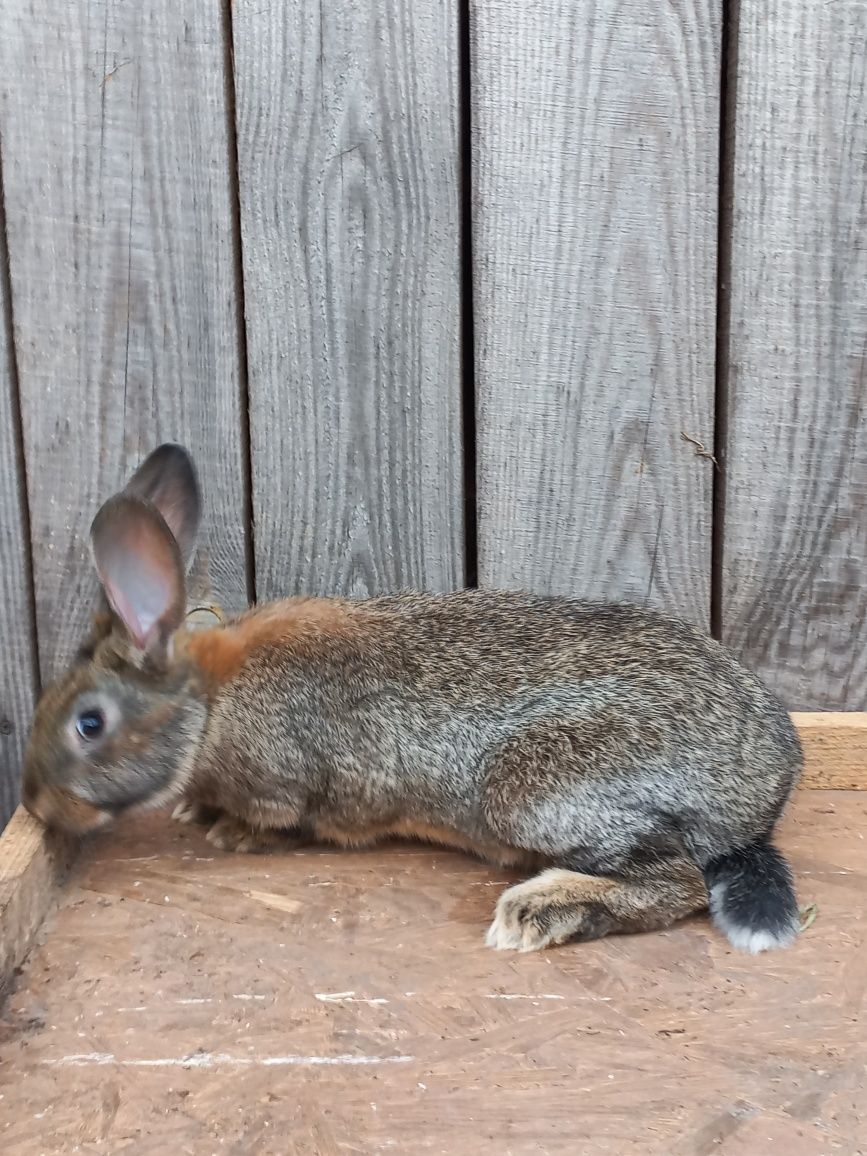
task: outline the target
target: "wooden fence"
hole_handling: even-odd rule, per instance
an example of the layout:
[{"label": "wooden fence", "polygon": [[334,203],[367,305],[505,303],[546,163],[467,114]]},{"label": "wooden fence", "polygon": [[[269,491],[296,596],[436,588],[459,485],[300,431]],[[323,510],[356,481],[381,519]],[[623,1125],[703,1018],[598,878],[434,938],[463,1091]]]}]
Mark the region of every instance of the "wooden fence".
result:
[{"label": "wooden fence", "polygon": [[0,288],[0,793],[8,814],[34,694],[62,668],[85,627],[93,595],[86,532],[97,506],[160,439],[183,440],[199,460],[207,503],[206,548],[216,595],[226,607],[302,590],[360,595],[406,585],[440,589],[475,583],[635,599],[664,607],[714,629],[777,687],[793,709],[867,709],[867,417],[864,392],[867,325],[867,6],[864,0],[668,0],[455,0],[392,0],[324,5],[315,0],[10,0],[0,8],[0,151],[3,219]]}]

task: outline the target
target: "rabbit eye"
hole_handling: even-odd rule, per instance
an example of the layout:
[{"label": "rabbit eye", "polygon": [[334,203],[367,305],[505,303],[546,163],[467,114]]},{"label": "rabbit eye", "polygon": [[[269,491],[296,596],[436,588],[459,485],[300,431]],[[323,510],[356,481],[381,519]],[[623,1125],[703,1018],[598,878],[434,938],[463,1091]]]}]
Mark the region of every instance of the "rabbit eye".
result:
[{"label": "rabbit eye", "polygon": [[96,738],[103,732],[105,725],[105,717],[102,711],[97,709],[91,709],[83,712],[76,719],[76,730],[82,739],[89,740]]}]

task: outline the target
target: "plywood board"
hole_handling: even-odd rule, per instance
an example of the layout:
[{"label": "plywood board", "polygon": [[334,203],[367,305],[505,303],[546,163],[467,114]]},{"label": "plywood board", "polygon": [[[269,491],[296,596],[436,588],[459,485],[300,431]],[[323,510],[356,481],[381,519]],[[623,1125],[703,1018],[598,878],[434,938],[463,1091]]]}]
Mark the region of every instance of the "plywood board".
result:
[{"label": "plywood board", "polygon": [[461,403],[457,4],[388,0],[383,4],[321,4],[314,0],[238,0],[233,6],[238,152],[248,348],[257,592],[260,599],[298,591],[361,595],[405,587],[448,589],[464,585]]},{"label": "plywood board", "polygon": [[700,1156],[785,1151],[793,1156],[862,1151],[867,1144],[863,1081],[867,1052],[862,1023],[867,974],[864,961],[867,794],[799,791],[779,838],[795,869],[801,904],[816,904],[815,920],[791,949],[757,958],[733,951],[703,915],[660,933],[612,938],[531,955],[492,952],[482,941],[497,896],[512,877],[456,853],[411,847],[358,852],[311,849],[283,855],[243,856],[215,852],[199,832],[168,828],[159,816],[131,823],[95,843],[28,963],[2,1021],[0,1127],[4,1156],[84,1150],[104,1155],[231,1152],[270,1156],[384,1152],[538,1156]]},{"label": "plywood board", "polygon": [[215,594],[226,607],[241,608],[247,601],[238,299],[225,39],[221,6],[202,0],[73,3],[30,0],[0,8],[0,126],[17,355],[30,502],[40,654],[45,678],[55,676],[78,644],[91,610],[94,585],[87,553],[87,530],[97,508],[160,440],[181,440],[195,453],[201,470],[207,510],[205,542]]},{"label": "plywood board", "polygon": [[709,620],[714,407],[721,0],[650,5],[638,1],[565,4],[552,0],[528,4],[471,0],[472,218],[478,432],[479,574],[482,583],[593,597],[616,597],[660,606],[705,626]]}]

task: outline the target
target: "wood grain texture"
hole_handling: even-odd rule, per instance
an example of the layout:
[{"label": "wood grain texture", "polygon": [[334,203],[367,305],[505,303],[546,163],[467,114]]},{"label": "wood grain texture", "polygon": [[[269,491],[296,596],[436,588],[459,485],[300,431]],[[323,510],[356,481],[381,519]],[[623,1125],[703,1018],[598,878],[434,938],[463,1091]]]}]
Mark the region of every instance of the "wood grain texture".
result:
[{"label": "wood grain texture", "polygon": [[6,251],[2,211],[0,207],[0,640],[0,806],[0,831],[17,804],[21,760],[38,681],[32,615],[27,532],[24,505],[25,480],[19,451],[17,402],[13,388],[14,372]]},{"label": "wood grain texture", "polygon": [[722,615],[723,637],[780,692],[792,710],[867,708],[867,414],[865,355],[867,340],[867,6],[860,0],[816,4],[741,0],[736,59],[736,93],[732,148],[731,284]]},{"label": "wood grain texture", "polygon": [[219,6],[200,0],[72,3],[26,0],[0,8],[0,116],[15,325],[31,508],[38,624],[43,675],[55,675],[77,643],[91,608],[93,585],[87,553],[87,531],[98,505],[120,485],[143,456],[161,440],[179,440],[191,447],[201,469],[207,512],[205,539],[216,596],[229,608],[246,603],[244,504],[236,284],[224,39]]},{"label": "wood grain texture", "polygon": [[721,0],[648,5],[634,0],[592,0],[579,4],[471,0],[474,291],[478,404],[479,572],[483,583],[602,597],[621,597],[665,607],[703,625],[709,617],[712,463],[681,437],[682,433],[713,446],[716,242]]},{"label": "wood grain texture", "polygon": [[60,885],[78,850],[77,841],[65,835],[47,832],[43,825],[19,806],[0,838],[0,997],[6,993],[15,971],[22,963],[41,924],[57,897]]},{"label": "wood grain texture", "polygon": [[404,1156],[665,1156],[856,1155],[867,1147],[864,1095],[867,889],[867,796],[862,793],[799,792],[780,830],[780,846],[791,859],[802,905],[816,904],[816,920],[790,949],[759,958],[733,951],[704,915],[658,933],[608,938],[527,955],[490,951],[482,941],[495,902],[511,877],[463,855],[430,848],[388,847],[369,852],[318,850],[251,856],[215,853],[200,831],[167,829],[160,815],[133,821],[91,843],[30,959],[0,1025],[0,1126],[4,1156],[66,1156],[77,1148],[94,1156],[233,1153],[260,1156],[341,1156],[382,1153]]},{"label": "wood grain texture", "polygon": [[259,599],[301,591],[360,595],[407,586],[446,589],[463,585],[462,472],[459,339],[458,55],[456,2],[420,3],[410,0],[324,5],[312,0],[237,0],[233,7],[239,169],[249,367],[257,591]]},{"label": "wood grain texture", "polygon": [[817,713],[793,713],[793,719],[798,730],[804,751],[805,765],[800,785],[804,788],[825,789],[867,790],[867,712],[839,712]]}]

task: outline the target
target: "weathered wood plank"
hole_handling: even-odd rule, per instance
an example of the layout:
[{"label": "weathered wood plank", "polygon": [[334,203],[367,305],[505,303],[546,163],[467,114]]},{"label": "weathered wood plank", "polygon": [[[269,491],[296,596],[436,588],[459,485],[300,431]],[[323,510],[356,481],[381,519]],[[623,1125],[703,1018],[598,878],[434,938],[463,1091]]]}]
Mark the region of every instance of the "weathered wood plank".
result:
[{"label": "weathered wood plank", "polygon": [[246,602],[245,540],[238,325],[224,35],[219,6],[200,0],[93,1],[87,5],[28,0],[0,8],[0,117],[15,322],[32,521],[37,613],[43,673],[50,678],[74,648],[89,614],[93,584],[87,554],[87,530],[97,507],[158,441],[175,438],[191,446],[202,471],[208,518],[205,537],[216,595],[226,607]]},{"label": "weathered wood plank", "polygon": [[682,432],[713,447],[716,243],[721,0],[652,5],[593,0],[580,4],[471,0],[474,296],[478,403],[479,571],[483,583],[604,597],[616,596],[659,605],[704,625],[709,617],[712,463],[681,437]]},{"label": "weathered wood plank", "polygon": [[463,583],[459,323],[458,48],[456,0],[431,5],[398,0],[376,5],[237,1],[233,7],[239,169],[249,363],[257,589],[259,599],[295,591],[362,594],[405,586],[452,588]]},{"label": "weathered wood plank", "polygon": [[865,349],[867,345],[867,208],[863,185],[867,162],[867,6],[860,0],[821,4],[742,0],[736,57],[736,103],[733,123],[731,281],[722,615],[723,637],[780,692],[792,709],[863,709],[867,702],[867,411],[865,407]]},{"label": "weathered wood plank", "polygon": [[18,417],[13,387],[14,371],[5,235],[2,212],[0,207],[0,640],[0,812],[0,831],[14,809],[17,799],[21,758],[37,683],[36,655],[33,651],[33,629],[28,552],[29,548],[24,511],[24,479],[18,444]]}]

